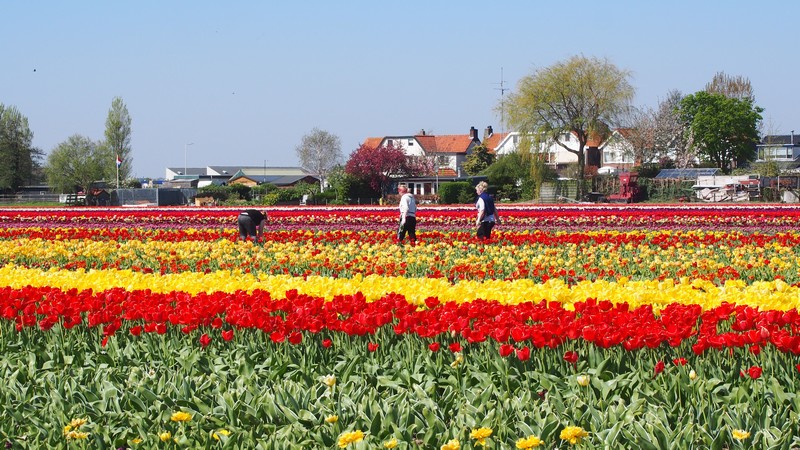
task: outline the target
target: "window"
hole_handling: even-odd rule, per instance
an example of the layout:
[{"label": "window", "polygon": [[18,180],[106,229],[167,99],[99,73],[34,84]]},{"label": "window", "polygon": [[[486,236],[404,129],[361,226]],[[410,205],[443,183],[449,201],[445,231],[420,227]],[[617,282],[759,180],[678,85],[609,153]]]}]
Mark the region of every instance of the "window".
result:
[{"label": "window", "polygon": [[391,139],[387,139],[387,144],[385,145],[389,146],[393,146],[394,145],[394,141]]},{"label": "window", "polygon": [[565,142],[570,142],[571,138],[571,133],[567,132],[562,135],[562,140]]},{"label": "window", "polygon": [[413,139],[408,139],[407,145],[409,146],[413,146],[414,144],[414,143]]}]

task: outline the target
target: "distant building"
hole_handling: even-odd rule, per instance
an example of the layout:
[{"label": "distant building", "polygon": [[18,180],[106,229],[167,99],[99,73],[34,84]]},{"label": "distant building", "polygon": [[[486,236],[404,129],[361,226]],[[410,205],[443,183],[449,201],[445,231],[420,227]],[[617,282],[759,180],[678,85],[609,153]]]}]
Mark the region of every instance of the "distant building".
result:
[{"label": "distant building", "polygon": [[782,169],[794,169],[800,166],[800,140],[794,134],[794,130],[788,135],[772,135],[764,136],[761,143],[757,144],[757,157],[756,162],[760,162],[773,161],[778,163]]},{"label": "distant building", "polygon": [[289,187],[301,182],[312,184],[319,183],[319,178],[310,172],[300,167],[272,167],[240,166],[208,166],[203,168],[185,168],[186,174],[183,168],[166,168],[166,176],[162,186],[177,187],[192,187],[199,188],[213,184],[243,184],[251,186],[267,183],[273,184],[279,187]]}]

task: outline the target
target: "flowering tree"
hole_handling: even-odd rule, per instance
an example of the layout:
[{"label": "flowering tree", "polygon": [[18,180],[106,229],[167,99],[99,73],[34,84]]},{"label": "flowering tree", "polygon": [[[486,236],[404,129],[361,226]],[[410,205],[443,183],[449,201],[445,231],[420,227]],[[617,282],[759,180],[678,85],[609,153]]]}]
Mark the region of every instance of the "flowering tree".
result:
[{"label": "flowering tree", "polygon": [[376,148],[363,144],[351,154],[344,171],[353,177],[363,180],[368,183],[370,187],[380,192],[381,196],[385,195],[391,177],[407,176],[415,174],[414,168],[402,149],[391,144]]}]

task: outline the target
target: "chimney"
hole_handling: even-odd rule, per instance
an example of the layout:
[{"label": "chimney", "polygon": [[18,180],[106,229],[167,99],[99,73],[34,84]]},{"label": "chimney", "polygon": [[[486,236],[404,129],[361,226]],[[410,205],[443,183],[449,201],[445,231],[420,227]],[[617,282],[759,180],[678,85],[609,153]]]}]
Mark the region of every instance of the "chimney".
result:
[{"label": "chimney", "polygon": [[794,130],[791,130],[791,136],[790,141],[791,145],[794,145]]},{"label": "chimney", "polygon": [[488,126],[485,130],[484,135],[484,140],[487,138],[492,136],[493,135],[493,131],[492,126]]},{"label": "chimney", "polygon": [[469,134],[472,139],[476,140],[478,139],[477,134],[477,130],[473,125],[470,129],[470,130]]}]

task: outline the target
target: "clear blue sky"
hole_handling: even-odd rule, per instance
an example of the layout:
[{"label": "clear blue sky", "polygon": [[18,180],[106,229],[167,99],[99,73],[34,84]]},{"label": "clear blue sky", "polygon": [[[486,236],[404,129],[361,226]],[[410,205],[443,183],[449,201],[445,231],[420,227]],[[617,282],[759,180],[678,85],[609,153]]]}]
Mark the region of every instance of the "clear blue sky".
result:
[{"label": "clear blue sky", "polygon": [[17,107],[29,120],[36,146],[48,153],[72,134],[103,140],[105,120],[113,98],[122,97],[131,116],[134,176],[163,178],[166,167],[183,167],[185,154],[190,168],[211,165],[297,166],[295,147],[314,126],[340,136],[345,159],[366,137],[411,134],[423,129],[436,134],[466,134],[470,127],[502,129],[499,115],[501,68],[505,87],[513,90],[523,76],[575,55],[603,58],[632,73],[631,84],[637,89],[636,105],[655,107],[671,89],[687,94],[702,90],[718,71],[750,79],[767,128],[781,135],[800,130],[800,98],[797,81],[800,70],[796,19],[800,16],[800,1],[568,1],[329,1],[39,1],[8,0],[0,3],[0,103]]}]

